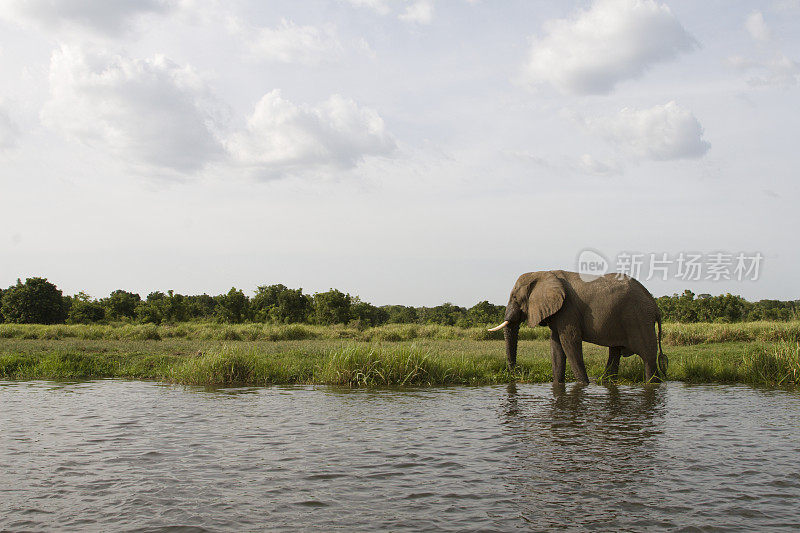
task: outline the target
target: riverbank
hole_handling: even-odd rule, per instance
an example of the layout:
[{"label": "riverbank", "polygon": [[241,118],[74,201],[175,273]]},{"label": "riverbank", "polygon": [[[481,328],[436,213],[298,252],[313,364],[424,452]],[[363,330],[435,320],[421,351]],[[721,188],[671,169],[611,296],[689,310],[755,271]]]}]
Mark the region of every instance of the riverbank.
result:
[{"label": "riverbank", "polygon": [[[3,339],[46,340],[80,339],[91,340],[124,340],[129,341],[183,339],[197,341],[263,341],[324,340],[349,340],[365,342],[393,342],[425,339],[482,341],[503,339],[503,331],[490,332],[485,328],[463,328],[430,324],[389,324],[372,328],[358,328],[344,325],[322,326],[303,324],[264,324],[260,323],[226,324],[207,322],[187,322],[163,325],[122,323],[110,324],[41,325],[37,324],[0,324],[0,343]],[[671,345],[689,345],[724,342],[781,341],[800,342],[800,321],[760,321],[735,323],[663,323],[663,343]],[[548,340],[550,332],[546,327],[522,327],[519,334],[520,340]]]},{"label": "riverbank", "polygon": [[[518,364],[512,375],[505,367],[503,340],[479,339],[477,330],[438,326],[400,325],[362,330],[340,327],[191,324],[172,326],[125,325],[121,326],[11,325],[0,326],[0,378],[16,380],[50,379],[65,380],[112,378],[150,380],[184,384],[219,385],[322,384],[344,386],[412,386],[498,384],[513,380],[532,383],[552,380],[546,328],[523,329]],[[716,324],[666,325],[664,350],[671,359],[667,379],[695,383],[743,383],[757,385],[783,386],[800,385],[800,349],[796,343],[798,323],[755,323],[747,324]],[[587,370],[593,381],[602,376],[608,350],[586,343],[584,349]],[[624,382],[641,382],[644,374],[640,358],[633,356],[622,360],[619,379]],[[727,341],[729,337],[748,340]],[[693,344],[677,344],[686,339]]]}]

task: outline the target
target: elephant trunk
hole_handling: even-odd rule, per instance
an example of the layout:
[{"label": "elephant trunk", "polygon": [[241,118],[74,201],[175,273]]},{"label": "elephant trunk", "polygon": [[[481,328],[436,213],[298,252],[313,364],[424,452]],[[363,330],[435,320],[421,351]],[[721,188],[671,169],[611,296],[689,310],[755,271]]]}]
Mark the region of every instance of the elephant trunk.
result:
[{"label": "elephant trunk", "polygon": [[520,322],[514,322],[507,325],[504,330],[504,336],[506,348],[507,364],[509,368],[513,368],[516,363],[519,330],[520,326]]},{"label": "elephant trunk", "polygon": [[506,347],[507,364],[509,368],[513,368],[516,363],[519,330],[523,315],[522,311],[516,301],[510,300],[506,308],[505,319],[507,325],[504,330],[504,335]]}]

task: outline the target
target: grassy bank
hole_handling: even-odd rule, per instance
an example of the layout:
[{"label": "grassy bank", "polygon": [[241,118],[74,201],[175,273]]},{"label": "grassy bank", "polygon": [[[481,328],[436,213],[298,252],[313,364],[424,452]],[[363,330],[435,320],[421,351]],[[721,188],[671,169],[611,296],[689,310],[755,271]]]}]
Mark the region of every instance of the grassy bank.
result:
[{"label": "grassy bank", "polygon": [[[484,330],[433,326],[399,325],[363,330],[344,327],[327,328],[303,325],[288,326],[192,324],[157,326],[129,325],[112,326],[76,326],[0,325],[0,379],[47,379],[64,380],[102,378],[142,379],[187,384],[213,385],[324,384],[348,386],[375,386],[483,384],[551,381],[547,329],[523,329],[518,366],[511,375],[505,367],[503,340],[483,337]],[[664,349],[670,358],[668,379],[697,383],[715,382],[789,386],[800,384],[800,350],[796,341],[800,323],[774,323],[666,325]],[[585,343],[584,352],[588,373],[594,380],[603,374],[607,353],[605,349]],[[630,382],[642,381],[643,369],[639,357],[623,358],[619,379]]]},{"label": "grassy bank", "polygon": [[[93,340],[122,340],[129,341],[183,339],[195,341],[262,341],[269,342],[303,340],[349,340],[363,342],[398,342],[422,339],[486,341],[503,339],[503,331],[489,332],[484,328],[462,328],[451,326],[411,324],[390,324],[372,328],[361,329],[344,325],[320,326],[301,324],[222,324],[202,322],[166,325],[139,324],[77,325],[0,324],[0,343],[3,339],[50,340],[76,339]],[[800,342],[800,321],[784,322],[761,321],[737,323],[664,323],[663,328],[663,342],[667,345],[693,345],[706,343],[763,341],[768,342]],[[531,328],[523,327],[520,331],[520,340],[549,340],[549,329],[542,327]]]}]

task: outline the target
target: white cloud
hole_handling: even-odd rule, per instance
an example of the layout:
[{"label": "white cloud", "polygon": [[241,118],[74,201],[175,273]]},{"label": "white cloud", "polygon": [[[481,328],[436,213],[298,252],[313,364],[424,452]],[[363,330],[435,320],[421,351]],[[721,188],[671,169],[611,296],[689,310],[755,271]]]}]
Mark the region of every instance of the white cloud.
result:
[{"label": "white cloud", "polygon": [[79,0],[4,0],[0,7],[0,17],[23,23],[30,22],[47,29],[59,29],[63,27],[81,27],[88,28],[102,34],[113,35],[129,30],[132,23],[137,17],[150,13],[162,13],[168,11],[175,2],[171,0],[117,0],[113,1]]},{"label": "white cloud", "polygon": [[263,96],[248,119],[246,129],[231,136],[226,143],[233,158],[241,164],[252,169],[262,177],[274,177],[310,169],[331,168],[351,168],[357,165],[365,155],[387,155],[395,149],[395,142],[386,130],[383,121],[375,111],[359,106],[353,101],[335,95],[317,106],[297,105],[283,98],[279,90],[273,90]]},{"label": "white cloud", "polygon": [[388,0],[347,0],[350,4],[356,7],[362,7],[369,8],[373,10],[382,15],[388,14],[391,10],[388,5]]},{"label": "white cloud", "polygon": [[431,0],[417,0],[407,7],[404,13],[400,14],[398,18],[407,22],[415,23],[425,25],[432,23],[434,12],[434,7]]},{"label": "white cloud", "polygon": [[15,122],[11,118],[7,110],[2,106],[2,102],[0,102],[0,152],[14,148],[17,143],[17,139],[19,135],[19,129]]},{"label": "white cloud", "polygon": [[343,47],[331,27],[323,28],[312,26],[300,26],[284,19],[277,28],[262,28],[255,30],[249,45],[251,50],[255,56],[263,60],[290,63],[298,63],[313,65],[325,60],[332,60],[341,56],[343,52]]},{"label": "white cloud", "polygon": [[533,85],[549,83],[565,92],[579,94],[607,94],[621,81],[639,77],[653,64],[673,59],[681,52],[690,50],[697,45],[667,6],[658,4],[652,0],[597,0],[589,9],[581,11],[571,18],[547,21],[544,26],[545,35],[533,41],[529,58],[524,70],[524,80]]},{"label": "white cloud", "polygon": [[596,158],[589,154],[583,154],[578,160],[577,165],[578,169],[583,172],[593,174],[604,176],[618,174],[621,169],[616,161],[604,161]]},{"label": "white cloud", "polygon": [[624,108],[616,116],[582,119],[588,130],[612,142],[625,151],[638,157],[655,160],[671,160],[703,157],[710,148],[710,143],[703,139],[703,128],[692,112],[677,105],[673,100],[663,105],[657,105],[648,109],[634,109]]},{"label": "white cloud", "polygon": [[771,40],[771,33],[764,19],[763,14],[759,11],[753,11],[747,18],[745,24],[746,29],[753,39],[765,42]]},{"label": "white cloud", "polygon": [[182,67],[161,56],[145,59],[130,59],[125,57],[86,53],[78,48],[63,47],[52,54],[50,69],[50,98],[41,112],[42,121],[50,127],[80,141],[109,151],[131,163],[187,173],[199,170],[208,162],[224,153],[213,131],[218,121],[215,106],[204,83],[190,67]]},{"label": "white cloud", "polygon": [[747,81],[751,86],[758,87],[766,87],[770,86],[787,88],[797,86],[800,81],[800,65],[782,53],[776,53],[771,59],[760,61],[755,61],[744,65],[745,69],[755,72]]},{"label": "white cloud", "polygon": [[[406,0],[406,6],[405,10],[397,15],[397,19],[414,24],[427,25],[432,22],[434,14],[434,9],[433,0]],[[347,2],[356,7],[369,8],[381,15],[387,15],[393,12],[393,7],[396,7],[402,3],[398,1],[391,2],[388,0],[347,0]],[[476,0],[468,0],[471,4]]]},{"label": "white cloud", "polygon": [[779,87],[786,88],[796,86],[800,81],[800,65],[780,51],[772,39],[772,34],[765,22],[762,13],[754,10],[747,18],[745,22],[745,27],[752,38],[761,44],[758,59],[738,55],[729,57],[727,61],[728,65],[743,72],[748,73],[747,83],[754,87]]}]

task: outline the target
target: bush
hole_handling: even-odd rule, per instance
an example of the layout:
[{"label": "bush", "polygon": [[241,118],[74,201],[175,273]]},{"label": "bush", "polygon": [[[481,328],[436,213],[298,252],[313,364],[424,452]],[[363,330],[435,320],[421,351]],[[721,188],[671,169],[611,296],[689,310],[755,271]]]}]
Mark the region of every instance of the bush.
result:
[{"label": "bush", "polygon": [[388,323],[401,323],[408,324],[415,323],[419,320],[417,309],[413,307],[400,305],[390,305],[381,307],[388,313]]},{"label": "bush", "polygon": [[136,318],[140,322],[144,323],[161,324],[164,318],[164,315],[162,307],[157,301],[144,301],[138,303],[135,309]]},{"label": "bush", "polygon": [[248,298],[242,291],[232,287],[227,294],[218,296],[217,299],[217,316],[221,321],[231,323],[242,323],[250,317],[250,303]]},{"label": "bush", "polygon": [[133,319],[136,315],[136,307],[141,300],[139,294],[129,292],[122,290],[116,290],[107,297],[101,300],[101,303],[105,309],[107,317],[113,320],[126,319]]},{"label": "bush", "polygon": [[383,309],[375,306],[366,302],[362,302],[355,297],[355,301],[351,307],[351,317],[356,322],[355,326],[359,328],[374,327],[384,324],[388,321],[388,313]]},{"label": "bush", "polygon": [[5,321],[13,323],[25,323],[48,324],[63,323],[67,315],[69,304],[65,299],[59,289],[45,278],[34,277],[27,278],[24,284],[18,279],[16,285],[3,292],[1,309]]},{"label": "bush", "polygon": [[332,289],[323,293],[316,293],[313,298],[313,319],[316,324],[324,325],[339,324],[344,324],[349,321],[352,302],[351,296],[336,289]]},{"label": "bush", "polygon": [[99,302],[95,301],[78,299],[74,300],[70,308],[67,321],[72,324],[88,324],[102,321],[105,317],[105,308]]},{"label": "bush", "polygon": [[423,307],[418,309],[418,314],[422,322],[430,324],[447,325],[451,326],[456,324],[462,319],[466,317],[467,309],[454,305],[451,303],[448,302],[432,308]]},{"label": "bush", "polygon": [[254,297],[251,301],[251,308],[253,316],[256,320],[283,323],[296,323],[307,322],[312,309],[312,303],[310,298],[302,293],[302,289],[290,289],[281,284],[266,286],[259,286]]}]

